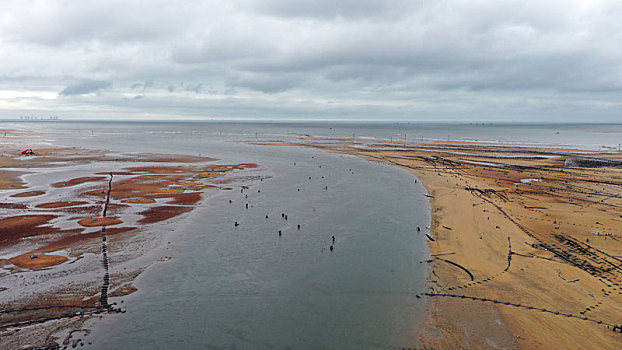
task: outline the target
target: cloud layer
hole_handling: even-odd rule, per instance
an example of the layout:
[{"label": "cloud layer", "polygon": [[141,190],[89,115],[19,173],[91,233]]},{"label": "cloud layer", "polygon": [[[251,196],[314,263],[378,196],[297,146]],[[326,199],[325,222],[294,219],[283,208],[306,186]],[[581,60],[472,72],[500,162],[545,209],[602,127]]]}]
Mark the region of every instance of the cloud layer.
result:
[{"label": "cloud layer", "polygon": [[95,2],[7,0],[0,7],[0,117],[9,118],[25,113],[61,115],[88,118],[123,118],[298,119],[375,120],[622,121],[622,4],[616,1],[486,1],[482,0],[452,1],[303,0],[299,1],[274,0],[184,1],[115,1]]}]

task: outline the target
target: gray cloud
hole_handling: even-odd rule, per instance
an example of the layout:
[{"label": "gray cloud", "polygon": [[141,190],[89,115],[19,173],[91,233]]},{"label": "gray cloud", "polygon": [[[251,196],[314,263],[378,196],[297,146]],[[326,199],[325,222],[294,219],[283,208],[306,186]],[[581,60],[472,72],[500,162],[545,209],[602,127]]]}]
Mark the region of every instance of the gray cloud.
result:
[{"label": "gray cloud", "polygon": [[185,91],[193,92],[198,93],[202,92],[203,88],[203,84],[199,83],[200,84],[190,84],[185,87]]},{"label": "gray cloud", "polygon": [[291,74],[262,74],[244,73],[232,77],[227,81],[227,85],[231,87],[242,88],[248,88],[254,90],[263,92],[267,94],[271,94],[283,92],[296,86],[300,85],[301,82],[299,77],[295,77]]},{"label": "gray cloud", "polygon": [[110,87],[113,83],[109,81],[87,80],[89,79],[76,82],[68,86],[60,92],[60,95],[65,96],[76,95],[80,95],[92,93],[100,91],[102,89]]},{"label": "gray cloud", "polygon": [[391,18],[402,15],[407,10],[411,10],[416,2],[400,0],[389,1],[377,0],[352,0],[330,1],[298,0],[299,1],[277,0],[269,0],[265,1],[250,1],[251,6],[259,11],[267,14],[279,16],[287,18],[293,17],[314,18],[321,18],[328,19],[337,17],[359,19],[365,19],[370,17],[377,18],[387,17]]},{"label": "gray cloud", "polygon": [[133,42],[139,40],[152,40],[156,38],[163,37],[175,31],[175,23],[167,20],[170,12],[177,12],[168,5],[167,11],[153,11],[154,7],[165,5],[160,1],[121,1],[117,0],[101,2],[75,2],[66,0],[39,4],[31,2],[9,1],[3,4],[4,12],[13,15],[8,18],[11,28],[5,36],[14,41],[26,41],[49,46],[75,45],[81,42],[88,42],[93,40],[106,41],[114,43],[125,42]]},{"label": "gray cloud", "polygon": [[[418,1],[334,0],[296,1],[274,0],[188,1],[180,5],[167,1],[112,1],[83,4],[67,1],[42,3],[8,0],[0,4],[0,52],[0,86],[0,114],[9,116],[18,108],[46,109],[97,113],[104,106],[138,113],[137,107],[151,114],[166,110],[170,115],[241,117],[247,114],[255,116],[282,116],[384,119],[486,118],[510,119],[519,114],[530,120],[573,118],[619,118],[622,98],[622,4],[616,1],[545,0],[528,4],[520,0],[494,1]],[[17,104],[1,97],[2,90],[32,91],[32,97]],[[59,93],[63,96],[84,95],[79,99],[54,99],[44,93]],[[74,77],[90,77],[70,84]],[[262,113],[250,113],[253,108],[261,109]]]}]

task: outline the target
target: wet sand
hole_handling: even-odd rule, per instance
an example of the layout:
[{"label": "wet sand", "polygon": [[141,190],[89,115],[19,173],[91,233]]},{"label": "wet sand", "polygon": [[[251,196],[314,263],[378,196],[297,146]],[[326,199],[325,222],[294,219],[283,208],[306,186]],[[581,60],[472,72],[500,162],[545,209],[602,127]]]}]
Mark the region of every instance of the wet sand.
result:
[{"label": "wet sand", "polygon": [[504,146],[482,142],[466,143],[394,143],[352,139],[307,139],[299,143],[259,143],[277,145],[300,145],[354,155],[404,168],[416,175],[427,189],[432,209],[432,224],[430,228],[413,229],[413,234],[427,234],[431,260],[422,262],[429,265],[427,292],[419,296],[428,301],[428,319],[419,340],[424,348],[445,349],[501,348],[540,349],[618,349],[622,343],[622,334],[612,329],[622,322],[622,168],[608,165],[600,167],[575,167],[585,156],[622,161],[622,154],[551,148]]}]

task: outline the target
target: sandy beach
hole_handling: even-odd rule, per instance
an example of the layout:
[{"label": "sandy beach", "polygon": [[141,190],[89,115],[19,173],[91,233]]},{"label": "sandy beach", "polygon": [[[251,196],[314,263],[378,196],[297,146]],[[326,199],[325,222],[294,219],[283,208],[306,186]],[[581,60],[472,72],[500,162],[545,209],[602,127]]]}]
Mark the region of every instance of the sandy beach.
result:
[{"label": "sandy beach", "polygon": [[424,348],[445,349],[501,348],[510,349],[618,349],[622,341],[622,333],[618,327],[622,322],[622,177],[622,154],[617,152],[605,153],[565,148],[491,144],[483,142],[396,143],[354,139],[317,139],[305,137],[298,143],[265,142],[261,144],[315,147],[329,151],[350,154],[404,168],[416,175],[427,189],[432,211],[432,227],[413,228],[413,234],[427,235],[431,258],[421,262],[430,266],[426,293],[419,295],[428,301],[427,320],[419,339]]},{"label": "sandy beach", "polygon": [[[4,198],[0,207],[0,267],[2,271],[0,333],[0,348],[20,348],[24,346],[65,346],[81,344],[82,324],[90,317],[109,312],[124,312],[123,308],[107,300],[135,292],[132,282],[150,263],[133,264],[132,260],[148,254],[154,246],[162,245],[163,235],[152,225],[171,220],[191,211],[210,193],[232,189],[229,183],[243,179],[246,169],[255,168],[256,164],[218,164],[214,158],[149,154],[123,154],[74,148],[34,148],[35,155],[22,155],[18,145],[25,142],[25,133],[8,129],[6,138],[13,138],[15,146],[3,145],[0,161],[0,194]],[[111,264],[119,268],[108,271]],[[151,263],[162,257],[153,256]]]}]

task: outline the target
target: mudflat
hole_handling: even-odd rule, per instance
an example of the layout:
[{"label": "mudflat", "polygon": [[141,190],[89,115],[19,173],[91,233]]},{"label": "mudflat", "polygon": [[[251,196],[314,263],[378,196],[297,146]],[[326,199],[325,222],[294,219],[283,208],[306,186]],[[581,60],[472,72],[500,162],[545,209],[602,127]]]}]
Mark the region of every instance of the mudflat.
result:
[{"label": "mudflat", "polygon": [[[180,155],[140,154],[119,154],[107,155],[105,151],[62,147],[34,149],[34,155],[21,155],[19,150],[5,143],[0,158],[0,194],[3,200],[0,206],[0,266],[3,270],[0,292],[0,348],[54,347],[81,342],[76,332],[84,332],[84,322],[90,317],[103,313],[124,312],[122,308],[108,301],[108,297],[127,295],[136,291],[132,282],[142,271],[161,257],[134,262],[140,257],[149,256],[150,250],[167,243],[162,241],[163,234],[153,227],[156,223],[173,220],[195,209],[207,193],[232,189],[222,186],[244,176],[245,169],[256,168],[256,164],[218,164],[214,158]],[[8,131],[6,137],[24,141],[24,133]]]}]

